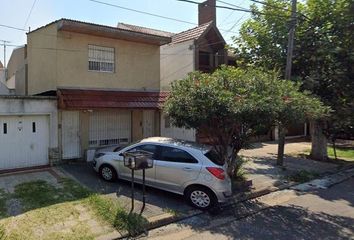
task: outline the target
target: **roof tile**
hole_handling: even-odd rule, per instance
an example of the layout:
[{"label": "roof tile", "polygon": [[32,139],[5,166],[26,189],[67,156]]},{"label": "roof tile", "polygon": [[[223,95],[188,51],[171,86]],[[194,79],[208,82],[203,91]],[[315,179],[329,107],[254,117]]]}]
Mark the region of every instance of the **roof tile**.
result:
[{"label": "roof tile", "polygon": [[117,91],[95,90],[67,89],[60,89],[58,91],[59,101],[59,105],[58,103],[60,109],[84,109],[107,108],[138,108],[149,109],[153,108],[157,109],[162,108],[163,104],[167,98],[169,94],[168,92],[149,92],[127,91]]}]

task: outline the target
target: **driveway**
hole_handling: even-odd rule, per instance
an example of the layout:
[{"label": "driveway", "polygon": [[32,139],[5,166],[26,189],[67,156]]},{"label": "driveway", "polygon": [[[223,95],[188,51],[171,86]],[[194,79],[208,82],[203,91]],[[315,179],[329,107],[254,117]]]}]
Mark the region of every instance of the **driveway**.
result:
[{"label": "driveway", "polygon": [[[123,204],[126,209],[130,210],[131,204],[131,183],[123,180],[118,180],[115,182],[107,182],[101,179],[97,173],[93,169],[90,163],[75,163],[71,164],[66,164],[59,167],[63,172],[76,180],[83,185],[92,190],[99,193],[105,194],[113,198],[117,198]],[[194,209],[185,203],[183,196],[156,189],[147,186],[146,190],[147,194],[146,199],[146,206],[143,215],[147,218],[152,218],[162,216],[167,213],[180,214],[185,214]],[[141,185],[137,184],[135,186],[136,191],[135,192],[135,212],[139,212],[142,206],[142,189]]]}]

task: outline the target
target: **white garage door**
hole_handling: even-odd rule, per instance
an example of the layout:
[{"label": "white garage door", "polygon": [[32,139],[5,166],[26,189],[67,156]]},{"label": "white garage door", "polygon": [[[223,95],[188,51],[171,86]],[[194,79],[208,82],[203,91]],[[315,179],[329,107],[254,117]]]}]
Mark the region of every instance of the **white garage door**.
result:
[{"label": "white garage door", "polygon": [[49,164],[48,156],[49,140],[49,123],[48,116],[34,116],[0,116],[0,170],[46,165]]},{"label": "white garage door", "polygon": [[90,147],[104,146],[108,145],[117,144],[128,144],[131,140],[131,111],[95,111],[90,114],[89,139],[89,143]]}]

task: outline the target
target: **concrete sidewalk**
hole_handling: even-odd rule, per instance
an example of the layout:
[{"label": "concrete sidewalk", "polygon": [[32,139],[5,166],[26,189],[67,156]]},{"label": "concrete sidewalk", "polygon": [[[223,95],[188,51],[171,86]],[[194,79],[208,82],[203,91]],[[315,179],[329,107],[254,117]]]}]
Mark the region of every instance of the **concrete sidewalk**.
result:
[{"label": "concrete sidewalk", "polygon": [[277,142],[267,142],[263,143],[254,143],[252,149],[242,150],[240,153],[247,161],[244,166],[246,180],[253,182],[251,186],[248,190],[248,192],[242,192],[235,195],[234,201],[238,201],[246,197],[265,194],[280,189],[284,189],[296,183],[290,181],[289,178],[300,171],[304,171],[318,175],[330,174],[339,170],[342,166],[338,164],[317,161],[286,155],[289,154],[294,154],[310,148],[310,142],[291,142],[286,144],[285,151],[284,166],[280,167],[276,165],[277,149]]}]

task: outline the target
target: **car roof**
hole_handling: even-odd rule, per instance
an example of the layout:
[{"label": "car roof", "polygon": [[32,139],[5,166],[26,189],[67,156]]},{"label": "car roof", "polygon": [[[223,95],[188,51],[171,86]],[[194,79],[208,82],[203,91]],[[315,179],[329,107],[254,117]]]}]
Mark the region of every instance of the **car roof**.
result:
[{"label": "car roof", "polygon": [[211,148],[211,146],[200,144],[190,141],[178,139],[163,137],[151,137],[140,140],[140,143],[156,143],[170,145],[181,147],[185,147],[187,148],[199,150],[203,152],[209,151]]}]

